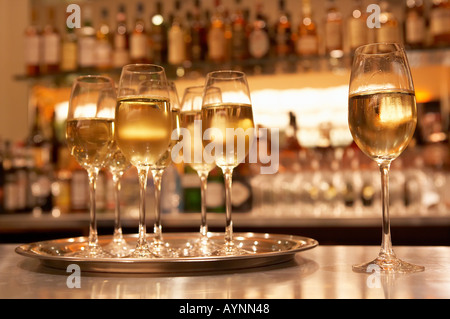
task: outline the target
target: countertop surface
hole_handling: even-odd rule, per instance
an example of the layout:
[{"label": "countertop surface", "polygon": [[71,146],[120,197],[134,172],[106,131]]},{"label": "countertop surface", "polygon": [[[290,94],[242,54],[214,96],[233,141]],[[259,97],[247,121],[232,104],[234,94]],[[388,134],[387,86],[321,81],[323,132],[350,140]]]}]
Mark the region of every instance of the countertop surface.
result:
[{"label": "countertop surface", "polygon": [[212,271],[194,274],[117,274],[80,272],[79,287],[69,288],[69,277],[72,273],[43,266],[37,259],[21,256],[15,252],[16,244],[2,244],[0,248],[0,298],[51,299],[119,298],[180,299],[382,299],[386,298],[427,299],[450,299],[450,247],[406,246],[394,247],[397,256],[406,261],[425,266],[424,272],[410,274],[382,275],[378,273],[356,273],[352,271],[352,265],[372,260],[379,252],[379,246],[318,246],[310,250],[297,253],[292,260],[276,265],[259,268],[236,271]]}]

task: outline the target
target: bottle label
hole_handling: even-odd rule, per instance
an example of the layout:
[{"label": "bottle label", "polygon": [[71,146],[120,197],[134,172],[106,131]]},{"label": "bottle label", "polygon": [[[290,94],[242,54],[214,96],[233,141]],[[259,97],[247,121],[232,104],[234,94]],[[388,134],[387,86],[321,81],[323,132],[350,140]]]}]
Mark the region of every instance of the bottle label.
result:
[{"label": "bottle label", "polygon": [[147,37],[143,34],[132,34],[131,38],[130,39],[130,56],[132,59],[136,59],[145,58],[147,54]]},{"label": "bottle label", "polygon": [[444,8],[436,8],[431,11],[430,16],[430,31],[432,35],[437,35],[446,34],[450,33],[450,9]]},{"label": "bottle label", "polygon": [[424,41],[425,37],[425,20],[421,17],[416,16],[412,16],[406,20],[406,42],[409,43],[420,43]]},{"label": "bottle label", "polygon": [[330,22],[326,24],[325,33],[326,31],[326,48],[329,50],[337,49],[341,49],[342,47],[342,40],[341,25],[338,23],[332,22]]},{"label": "bottle label", "polygon": [[223,184],[215,182],[209,182],[208,184],[206,200],[206,206],[209,208],[214,208],[221,207],[225,204],[224,193],[225,189]]},{"label": "bottle label", "polygon": [[105,41],[99,41],[97,42],[96,51],[96,65],[102,67],[108,67],[111,65],[112,55],[112,48],[109,42]]},{"label": "bottle label", "polygon": [[45,64],[59,64],[60,60],[60,38],[58,34],[50,34],[43,37],[43,43],[44,49],[43,60]]},{"label": "bottle label", "polygon": [[253,31],[250,35],[249,40],[249,51],[252,57],[257,58],[261,58],[265,56],[268,52],[270,47],[269,37],[267,33],[263,30],[259,29]]},{"label": "bottle label", "polygon": [[40,61],[40,44],[41,40],[39,36],[33,36],[31,37],[26,37],[25,40],[25,60],[26,64],[31,65],[39,65]]},{"label": "bottle label", "polygon": [[377,29],[377,41],[380,42],[392,43],[393,42],[399,42],[399,36],[397,27],[392,26],[382,25],[381,28]]},{"label": "bottle label", "polygon": [[302,36],[298,39],[297,44],[297,52],[302,55],[315,54],[317,53],[318,49],[318,44],[317,37],[316,37],[312,35],[305,35],[307,36]]},{"label": "bottle label", "polygon": [[77,44],[74,42],[66,42],[62,44],[62,54],[61,69],[65,71],[69,71],[74,70],[77,68]]},{"label": "bottle label", "polygon": [[168,62],[171,64],[179,64],[183,63],[186,58],[186,53],[185,55],[186,49],[184,39],[184,33],[182,29],[178,27],[174,27],[169,30],[168,36],[168,45],[169,43],[168,52]]},{"label": "bottle label", "polygon": [[225,50],[225,35],[223,29],[214,28],[212,29],[211,29],[208,35],[209,50],[209,54],[210,58],[215,60],[224,58]]},{"label": "bottle label", "polygon": [[92,37],[83,37],[79,39],[79,50],[78,54],[79,62],[80,67],[90,67],[95,65],[95,54],[96,40]]},{"label": "bottle label", "polygon": [[126,38],[124,35],[120,34],[115,34],[114,39],[115,50],[126,50]]},{"label": "bottle label", "polygon": [[368,43],[368,36],[367,27],[366,23],[364,19],[351,19],[349,22],[349,40],[350,46],[353,50],[354,49],[360,46]]}]

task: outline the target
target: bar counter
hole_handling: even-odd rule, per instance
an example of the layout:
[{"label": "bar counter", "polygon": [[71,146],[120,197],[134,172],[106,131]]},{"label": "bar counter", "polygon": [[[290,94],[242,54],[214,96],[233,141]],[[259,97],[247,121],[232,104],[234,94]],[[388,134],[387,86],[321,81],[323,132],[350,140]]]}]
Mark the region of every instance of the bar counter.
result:
[{"label": "bar counter", "polygon": [[374,258],[379,252],[379,246],[332,246],[320,245],[310,250],[297,253],[293,260],[272,266],[238,271],[226,271],[189,274],[127,274],[93,273],[82,272],[80,276],[80,287],[69,288],[67,282],[71,273],[42,266],[38,260],[19,255],[14,251],[18,244],[2,244],[0,248],[0,298],[43,299],[129,299],[257,299],[420,299],[450,299],[450,247],[442,246],[394,246],[395,253],[403,260],[425,266],[424,272],[410,274],[382,275],[375,273],[361,274],[352,271],[352,265],[368,261]]}]

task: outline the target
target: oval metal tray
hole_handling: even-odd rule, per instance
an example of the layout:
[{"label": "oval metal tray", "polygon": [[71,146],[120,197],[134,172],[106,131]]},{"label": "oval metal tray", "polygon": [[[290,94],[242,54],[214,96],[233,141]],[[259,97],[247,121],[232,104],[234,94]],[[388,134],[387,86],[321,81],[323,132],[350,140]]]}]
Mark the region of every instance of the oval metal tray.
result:
[{"label": "oval metal tray", "polygon": [[[37,242],[18,246],[15,251],[21,255],[37,259],[45,266],[65,270],[71,264],[76,264],[80,267],[81,271],[117,273],[171,273],[176,274],[181,273],[232,270],[268,266],[292,260],[296,253],[314,248],[319,244],[316,240],[305,237],[290,235],[259,233],[234,233],[233,236],[236,243],[244,249],[253,253],[241,255],[221,256],[177,257],[169,258],[130,258],[126,257],[116,258],[88,258],[68,256],[87,244],[87,237],[81,237],[61,239]],[[193,242],[199,238],[199,233],[164,233],[164,241],[174,248],[183,247],[189,242]],[[210,239],[219,243],[223,243],[224,233],[210,233]],[[112,236],[99,236],[99,245],[106,245],[111,241]],[[123,235],[130,244],[136,241],[138,235]]]}]

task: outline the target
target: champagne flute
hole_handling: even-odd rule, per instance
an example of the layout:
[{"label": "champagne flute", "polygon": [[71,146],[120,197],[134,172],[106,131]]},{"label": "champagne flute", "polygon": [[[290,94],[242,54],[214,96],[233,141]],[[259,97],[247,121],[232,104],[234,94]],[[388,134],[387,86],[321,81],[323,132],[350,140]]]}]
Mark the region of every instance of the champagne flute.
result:
[{"label": "champagne flute", "polygon": [[413,83],[405,51],[401,45],[394,43],[376,43],[359,47],[355,52],[351,73],[349,92],[349,105],[348,120],[351,133],[357,145],[367,156],[376,161],[379,167],[381,175],[382,192],[382,243],[378,257],[372,261],[359,265],[354,265],[353,270],[357,272],[370,272],[377,268],[380,272],[399,273],[406,273],[423,271],[424,267],[411,264],[400,260],[393,251],[391,240],[389,209],[389,173],[391,162],[395,159],[406,149],[415,131],[417,120],[417,110]]},{"label": "champagne flute", "polygon": [[208,163],[213,157],[217,166],[223,170],[225,181],[226,218],[225,239],[224,246],[212,254],[217,255],[234,255],[248,253],[233,241],[232,208],[231,198],[233,169],[239,165],[247,156],[255,135],[250,93],[245,73],[238,71],[225,70],[211,72],[206,75],[204,98],[207,95],[209,88],[216,87],[220,89],[220,98],[211,99],[203,98],[202,105],[202,127],[205,159]]},{"label": "champagne flute", "polygon": [[[172,149],[178,141],[180,136],[180,106],[179,99],[175,83],[171,81],[168,83],[168,87],[170,103],[171,127],[171,140],[167,149],[159,160],[153,165],[150,168],[153,178],[155,193],[155,212],[154,235],[151,247],[152,254],[157,257],[177,257],[177,252],[171,248],[167,242],[164,242],[162,234],[161,211],[161,187],[163,175],[165,170],[172,162]],[[149,87],[160,86],[162,83],[146,82],[141,87],[141,92],[146,92]]]},{"label": "champagne flute", "polygon": [[[164,68],[158,65],[144,64],[131,64],[123,67],[118,88],[118,100],[116,108],[115,129],[115,139],[120,149],[133,166],[137,167],[140,189],[139,221],[138,238],[136,247],[130,257],[145,258],[154,257],[147,239],[145,211],[145,196],[149,169],[156,164],[168,149],[171,139],[172,124],[170,109],[168,85]],[[153,85],[147,84],[154,81],[159,85]]]},{"label": "champagne flute", "polygon": [[[196,171],[201,181],[201,214],[200,237],[199,241],[193,244],[189,249],[188,254],[194,256],[202,255],[204,256],[209,255],[218,248],[208,237],[208,231],[206,211],[206,203],[207,181],[209,173],[215,166],[214,162],[209,163],[204,160],[203,153],[202,127],[201,123],[202,117],[201,111],[204,91],[204,86],[193,86],[185,89],[182,101],[181,112],[181,127],[188,130],[190,138],[189,143],[190,148],[187,152],[183,152],[183,156],[186,164]],[[210,87],[204,98],[213,102],[220,99],[220,89],[215,87]]]},{"label": "champagne flute", "polygon": [[114,230],[112,242],[103,248],[112,255],[116,257],[124,257],[132,253],[133,247],[124,239],[121,224],[120,200],[121,180],[124,173],[131,165],[114,140],[112,147],[111,145],[110,153],[107,160],[106,166],[112,175],[112,179],[114,187],[115,213],[114,224]]},{"label": "champagne flute", "polygon": [[[83,168],[87,170],[89,178],[90,194],[90,223],[88,245],[80,252],[74,253],[78,256],[89,257],[109,257],[110,255],[105,252],[98,243],[98,235],[97,230],[95,198],[97,176],[100,170],[104,165],[109,153],[110,147],[113,140],[114,111],[116,98],[114,83],[110,77],[89,75],[79,77],[75,80],[71,91],[66,128],[66,138],[71,154]],[[105,100],[105,95],[110,97]]]}]

